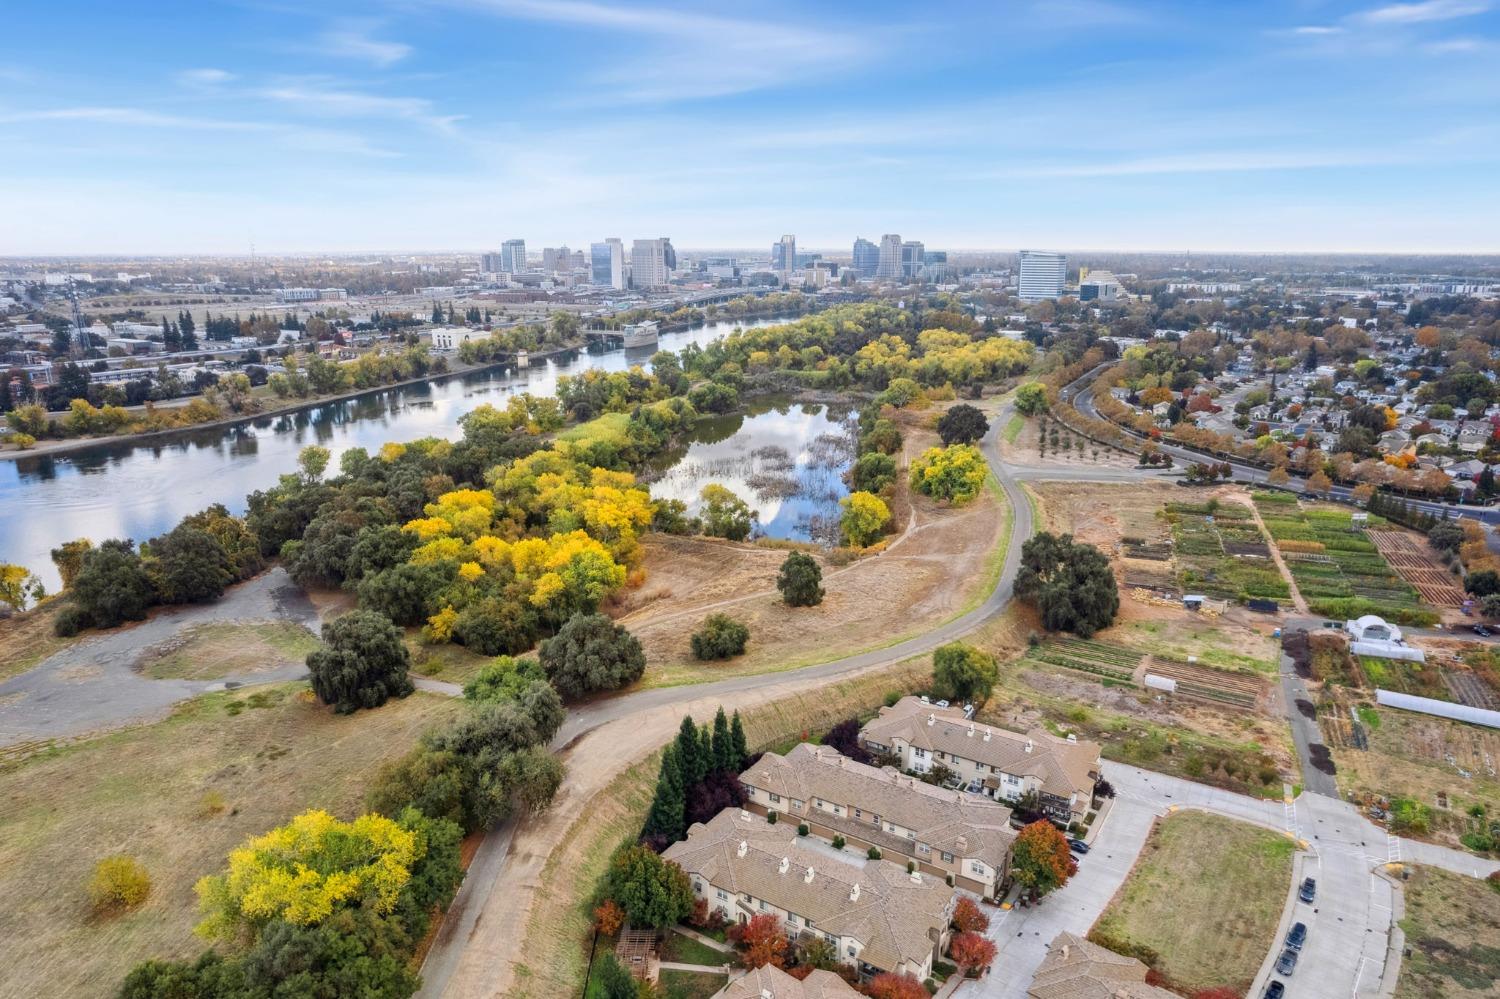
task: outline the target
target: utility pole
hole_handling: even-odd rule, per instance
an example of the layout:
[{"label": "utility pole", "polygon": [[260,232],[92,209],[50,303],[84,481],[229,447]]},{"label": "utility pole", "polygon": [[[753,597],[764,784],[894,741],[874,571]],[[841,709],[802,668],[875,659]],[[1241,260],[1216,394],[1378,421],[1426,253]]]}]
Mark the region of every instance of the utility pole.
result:
[{"label": "utility pole", "polygon": [[75,359],[81,358],[88,345],[80,307],[78,301],[74,279],[70,273],[68,280],[68,288],[75,331],[70,352],[71,356]]}]

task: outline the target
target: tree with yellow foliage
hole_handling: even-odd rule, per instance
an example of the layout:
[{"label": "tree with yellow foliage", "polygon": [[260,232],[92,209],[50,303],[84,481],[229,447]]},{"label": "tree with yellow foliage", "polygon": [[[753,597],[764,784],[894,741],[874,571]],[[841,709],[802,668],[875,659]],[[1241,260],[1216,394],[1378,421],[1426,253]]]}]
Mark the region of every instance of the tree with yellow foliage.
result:
[{"label": "tree with yellow foliage", "polygon": [[244,928],[255,928],[277,918],[298,925],[318,924],[338,908],[357,905],[379,914],[391,913],[410,877],[412,866],[425,855],[426,844],[417,833],[384,816],[370,814],[346,823],[324,811],[314,810],[297,815],[290,823],[253,838],[230,854],[226,872],[201,878],[195,886],[205,918],[196,931],[207,938],[233,938]]},{"label": "tree with yellow foliage", "polygon": [[873,543],[884,531],[891,518],[890,510],[883,500],[869,492],[857,491],[841,500],[840,505],[843,509],[840,526],[846,543],[855,547],[864,547]]},{"label": "tree with yellow foliage", "polygon": [[972,500],[983,487],[987,471],[987,466],[979,450],[971,445],[953,445],[945,448],[930,448],[911,463],[910,483],[917,491],[935,498],[961,504]]}]

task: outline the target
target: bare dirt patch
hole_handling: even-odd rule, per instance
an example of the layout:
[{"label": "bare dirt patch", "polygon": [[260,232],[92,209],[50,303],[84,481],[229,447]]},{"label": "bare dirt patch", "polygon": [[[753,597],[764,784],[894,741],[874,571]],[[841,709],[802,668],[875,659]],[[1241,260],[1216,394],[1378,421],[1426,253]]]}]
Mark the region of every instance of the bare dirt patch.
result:
[{"label": "bare dirt patch", "polygon": [[287,621],[215,622],[187,627],[167,641],[146,651],[135,667],[146,675],[158,679],[186,679],[201,680],[260,673],[304,662],[307,655],[319,646],[318,639],[298,623]]},{"label": "bare dirt patch", "polygon": [[1495,995],[1495,983],[1500,980],[1500,901],[1500,894],[1485,882],[1435,868],[1416,865],[1404,885],[1405,915],[1401,922],[1408,951],[1402,963],[1395,991],[1396,999],[1468,999]]},{"label": "bare dirt patch", "polygon": [[[111,996],[131,965],[151,957],[188,958],[204,949],[191,931],[198,918],[194,881],[221,868],[234,845],[315,806],[349,819],[359,813],[366,783],[383,762],[407,751],[423,731],[462,708],[452,699],[419,693],[376,710],[341,717],[314,702],[303,684],[289,684],[246,692],[207,695],[185,703],[164,721],[93,739],[0,768],[0,894],[0,963],[6,980],[31,997]],[[86,888],[95,861],[118,852],[136,857],[152,878],[152,893],[140,909],[105,922],[91,918]]]}]

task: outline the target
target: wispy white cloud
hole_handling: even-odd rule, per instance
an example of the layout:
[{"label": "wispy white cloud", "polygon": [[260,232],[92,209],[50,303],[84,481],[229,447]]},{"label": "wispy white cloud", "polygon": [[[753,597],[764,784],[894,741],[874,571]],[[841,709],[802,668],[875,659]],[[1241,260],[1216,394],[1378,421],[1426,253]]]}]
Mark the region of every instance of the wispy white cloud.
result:
[{"label": "wispy white cloud", "polygon": [[1423,2],[1390,4],[1365,11],[1354,16],[1355,20],[1374,25],[1401,25],[1450,20],[1484,13],[1491,7],[1490,3],[1479,0],[1423,0]]},{"label": "wispy white cloud", "polygon": [[235,74],[219,68],[206,67],[186,69],[175,74],[175,78],[180,85],[196,89],[213,89],[233,81],[237,78]]},{"label": "wispy white cloud", "polygon": [[[311,128],[280,122],[182,115],[129,106],[73,106],[67,107],[20,111],[0,111],[0,124],[14,124],[64,122],[85,122],[139,129],[157,129],[273,136],[287,147],[305,150],[388,159],[396,154],[373,144],[363,137],[342,131]],[[101,149],[108,145],[104,137],[95,137],[92,144]]]},{"label": "wispy white cloud", "polygon": [[871,35],[847,23],[828,29],[770,15],[742,18],[636,4],[614,4],[584,0],[448,0],[461,6],[509,18],[572,26],[591,31],[640,35],[658,40],[664,49],[630,61],[601,77],[609,86],[594,91],[588,100],[601,103],[702,98],[803,83],[810,78],[826,76],[874,55],[882,48]]},{"label": "wispy white cloud", "polygon": [[1290,34],[1305,36],[1324,36],[1335,35],[1343,33],[1344,29],[1340,27],[1327,25],[1305,25],[1292,28]]},{"label": "wispy white cloud", "polygon": [[294,110],[324,117],[378,118],[407,120],[443,132],[451,132],[462,116],[437,114],[432,102],[424,98],[401,96],[386,96],[332,86],[319,78],[289,81],[251,91],[253,96],[285,106]]},{"label": "wispy white cloud", "polygon": [[376,38],[373,33],[381,27],[380,22],[361,20],[339,22],[321,34],[318,50],[324,54],[366,62],[380,68],[385,68],[407,57],[412,51],[412,47],[406,43]]}]

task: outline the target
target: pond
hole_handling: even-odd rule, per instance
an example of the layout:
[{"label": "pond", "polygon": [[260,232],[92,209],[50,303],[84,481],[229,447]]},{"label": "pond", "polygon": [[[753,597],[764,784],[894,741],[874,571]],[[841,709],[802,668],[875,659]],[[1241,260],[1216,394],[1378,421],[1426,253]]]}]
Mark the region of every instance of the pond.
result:
[{"label": "pond", "polygon": [[840,500],[850,492],[844,478],[855,457],[857,413],[851,408],[765,399],[752,402],[747,413],[703,419],[684,450],[675,450],[644,476],[649,482],[653,498],[682,500],[695,515],[701,506],[699,494],[710,482],[722,485],[746,502],[756,516],[752,536],[835,544],[839,541]]}]

